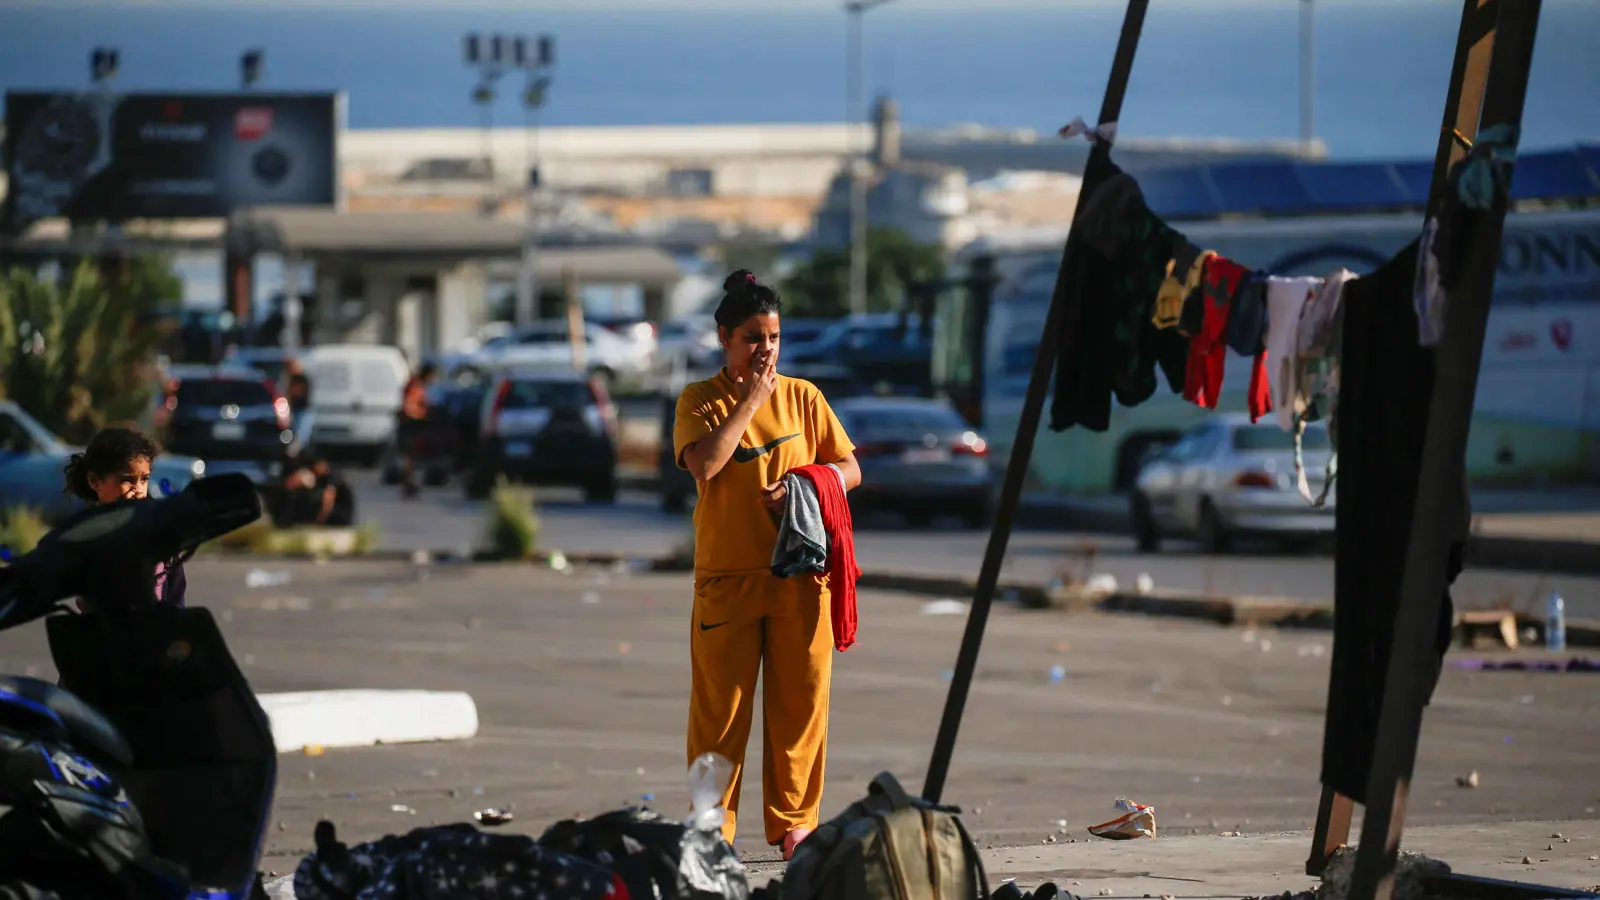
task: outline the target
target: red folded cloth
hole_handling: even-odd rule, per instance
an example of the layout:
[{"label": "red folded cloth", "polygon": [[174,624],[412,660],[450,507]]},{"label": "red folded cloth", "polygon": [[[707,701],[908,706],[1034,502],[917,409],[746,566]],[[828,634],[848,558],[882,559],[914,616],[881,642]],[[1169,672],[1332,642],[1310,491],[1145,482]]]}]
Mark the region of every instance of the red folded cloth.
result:
[{"label": "red folded cloth", "polygon": [[842,653],[856,643],[857,622],[856,583],[861,574],[855,559],[852,518],[846,493],[840,473],[828,465],[815,464],[796,468],[793,472],[809,478],[816,487],[824,528],[828,538],[827,571],[831,596],[831,615],[836,649]]}]

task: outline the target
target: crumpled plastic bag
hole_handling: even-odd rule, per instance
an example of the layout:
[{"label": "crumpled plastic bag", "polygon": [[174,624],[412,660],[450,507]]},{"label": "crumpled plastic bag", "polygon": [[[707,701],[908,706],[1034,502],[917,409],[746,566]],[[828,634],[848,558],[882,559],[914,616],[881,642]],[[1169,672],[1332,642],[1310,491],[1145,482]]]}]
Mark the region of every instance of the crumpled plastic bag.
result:
[{"label": "crumpled plastic bag", "polygon": [[734,766],[730,760],[714,753],[705,753],[690,766],[689,777],[692,811],[686,820],[679,869],[680,896],[686,900],[748,900],[750,891],[745,871],[734,850],[723,837],[721,830],[727,813],[721,804],[722,797],[733,776]]},{"label": "crumpled plastic bag", "polygon": [[690,782],[693,810],[687,821],[679,822],[648,809],[630,808],[614,811],[592,819],[560,822],[550,827],[538,840],[541,846],[603,865],[618,875],[634,900],[751,900],[746,874],[732,848],[723,840],[720,830],[725,814],[719,803],[734,768],[728,760],[709,754],[691,767]]},{"label": "crumpled plastic bag", "polygon": [[1089,827],[1088,831],[1095,836],[1115,840],[1122,840],[1157,837],[1157,828],[1154,807],[1136,803],[1124,797],[1115,800],[1115,807],[1123,814],[1113,820]]},{"label": "crumpled plastic bag", "polygon": [[297,900],[294,890],[294,876],[290,874],[279,877],[271,881],[265,881],[262,887],[267,900]]}]

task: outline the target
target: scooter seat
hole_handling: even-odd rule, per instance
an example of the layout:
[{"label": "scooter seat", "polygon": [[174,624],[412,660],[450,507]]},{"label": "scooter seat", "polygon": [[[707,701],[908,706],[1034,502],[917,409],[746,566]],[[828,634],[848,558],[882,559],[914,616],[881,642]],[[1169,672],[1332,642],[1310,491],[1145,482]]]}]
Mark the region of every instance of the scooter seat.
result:
[{"label": "scooter seat", "polygon": [[104,762],[125,766],[132,765],[133,754],[126,740],[107,718],[73,694],[60,686],[24,676],[0,675],[0,721],[15,720],[17,711],[30,715],[36,723],[33,727],[57,732],[49,737],[67,740],[80,750]]}]

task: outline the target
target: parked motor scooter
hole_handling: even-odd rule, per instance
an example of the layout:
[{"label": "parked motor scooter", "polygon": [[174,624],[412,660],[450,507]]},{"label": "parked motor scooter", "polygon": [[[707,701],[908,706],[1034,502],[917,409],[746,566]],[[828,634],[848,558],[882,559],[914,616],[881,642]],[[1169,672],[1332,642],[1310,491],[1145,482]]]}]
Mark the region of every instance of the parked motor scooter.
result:
[{"label": "parked motor scooter", "polygon": [[[240,672],[207,609],[181,609],[156,602],[154,586],[155,563],[185,558],[203,543],[256,520],[262,512],[255,486],[242,474],[200,479],[172,497],[95,507],[72,518],[46,536],[35,550],[0,570],[0,631],[45,617],[51,650],[62,679],[59,685],[21,676],[0,677],[0,899],[95,898],[244,900],[252,897],[276,775],[276,753],[267,718]],[[76,597],[89,612],[75,615],[65,603]]]}]

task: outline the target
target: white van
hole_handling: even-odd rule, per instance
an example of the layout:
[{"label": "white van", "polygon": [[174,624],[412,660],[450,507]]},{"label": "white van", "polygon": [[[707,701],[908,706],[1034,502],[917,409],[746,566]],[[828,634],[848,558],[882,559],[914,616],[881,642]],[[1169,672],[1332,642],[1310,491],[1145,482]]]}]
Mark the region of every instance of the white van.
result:
[{"label": "white van", "polygon": [[410,369],[401,350],[392,346],[344,344],[317,346],[306,357],[305,372],[310,382],[311,408],[315,418],[308,441],[321,452],[354,453],[375,462],[393,439],[404,387],[410,375]]}]

